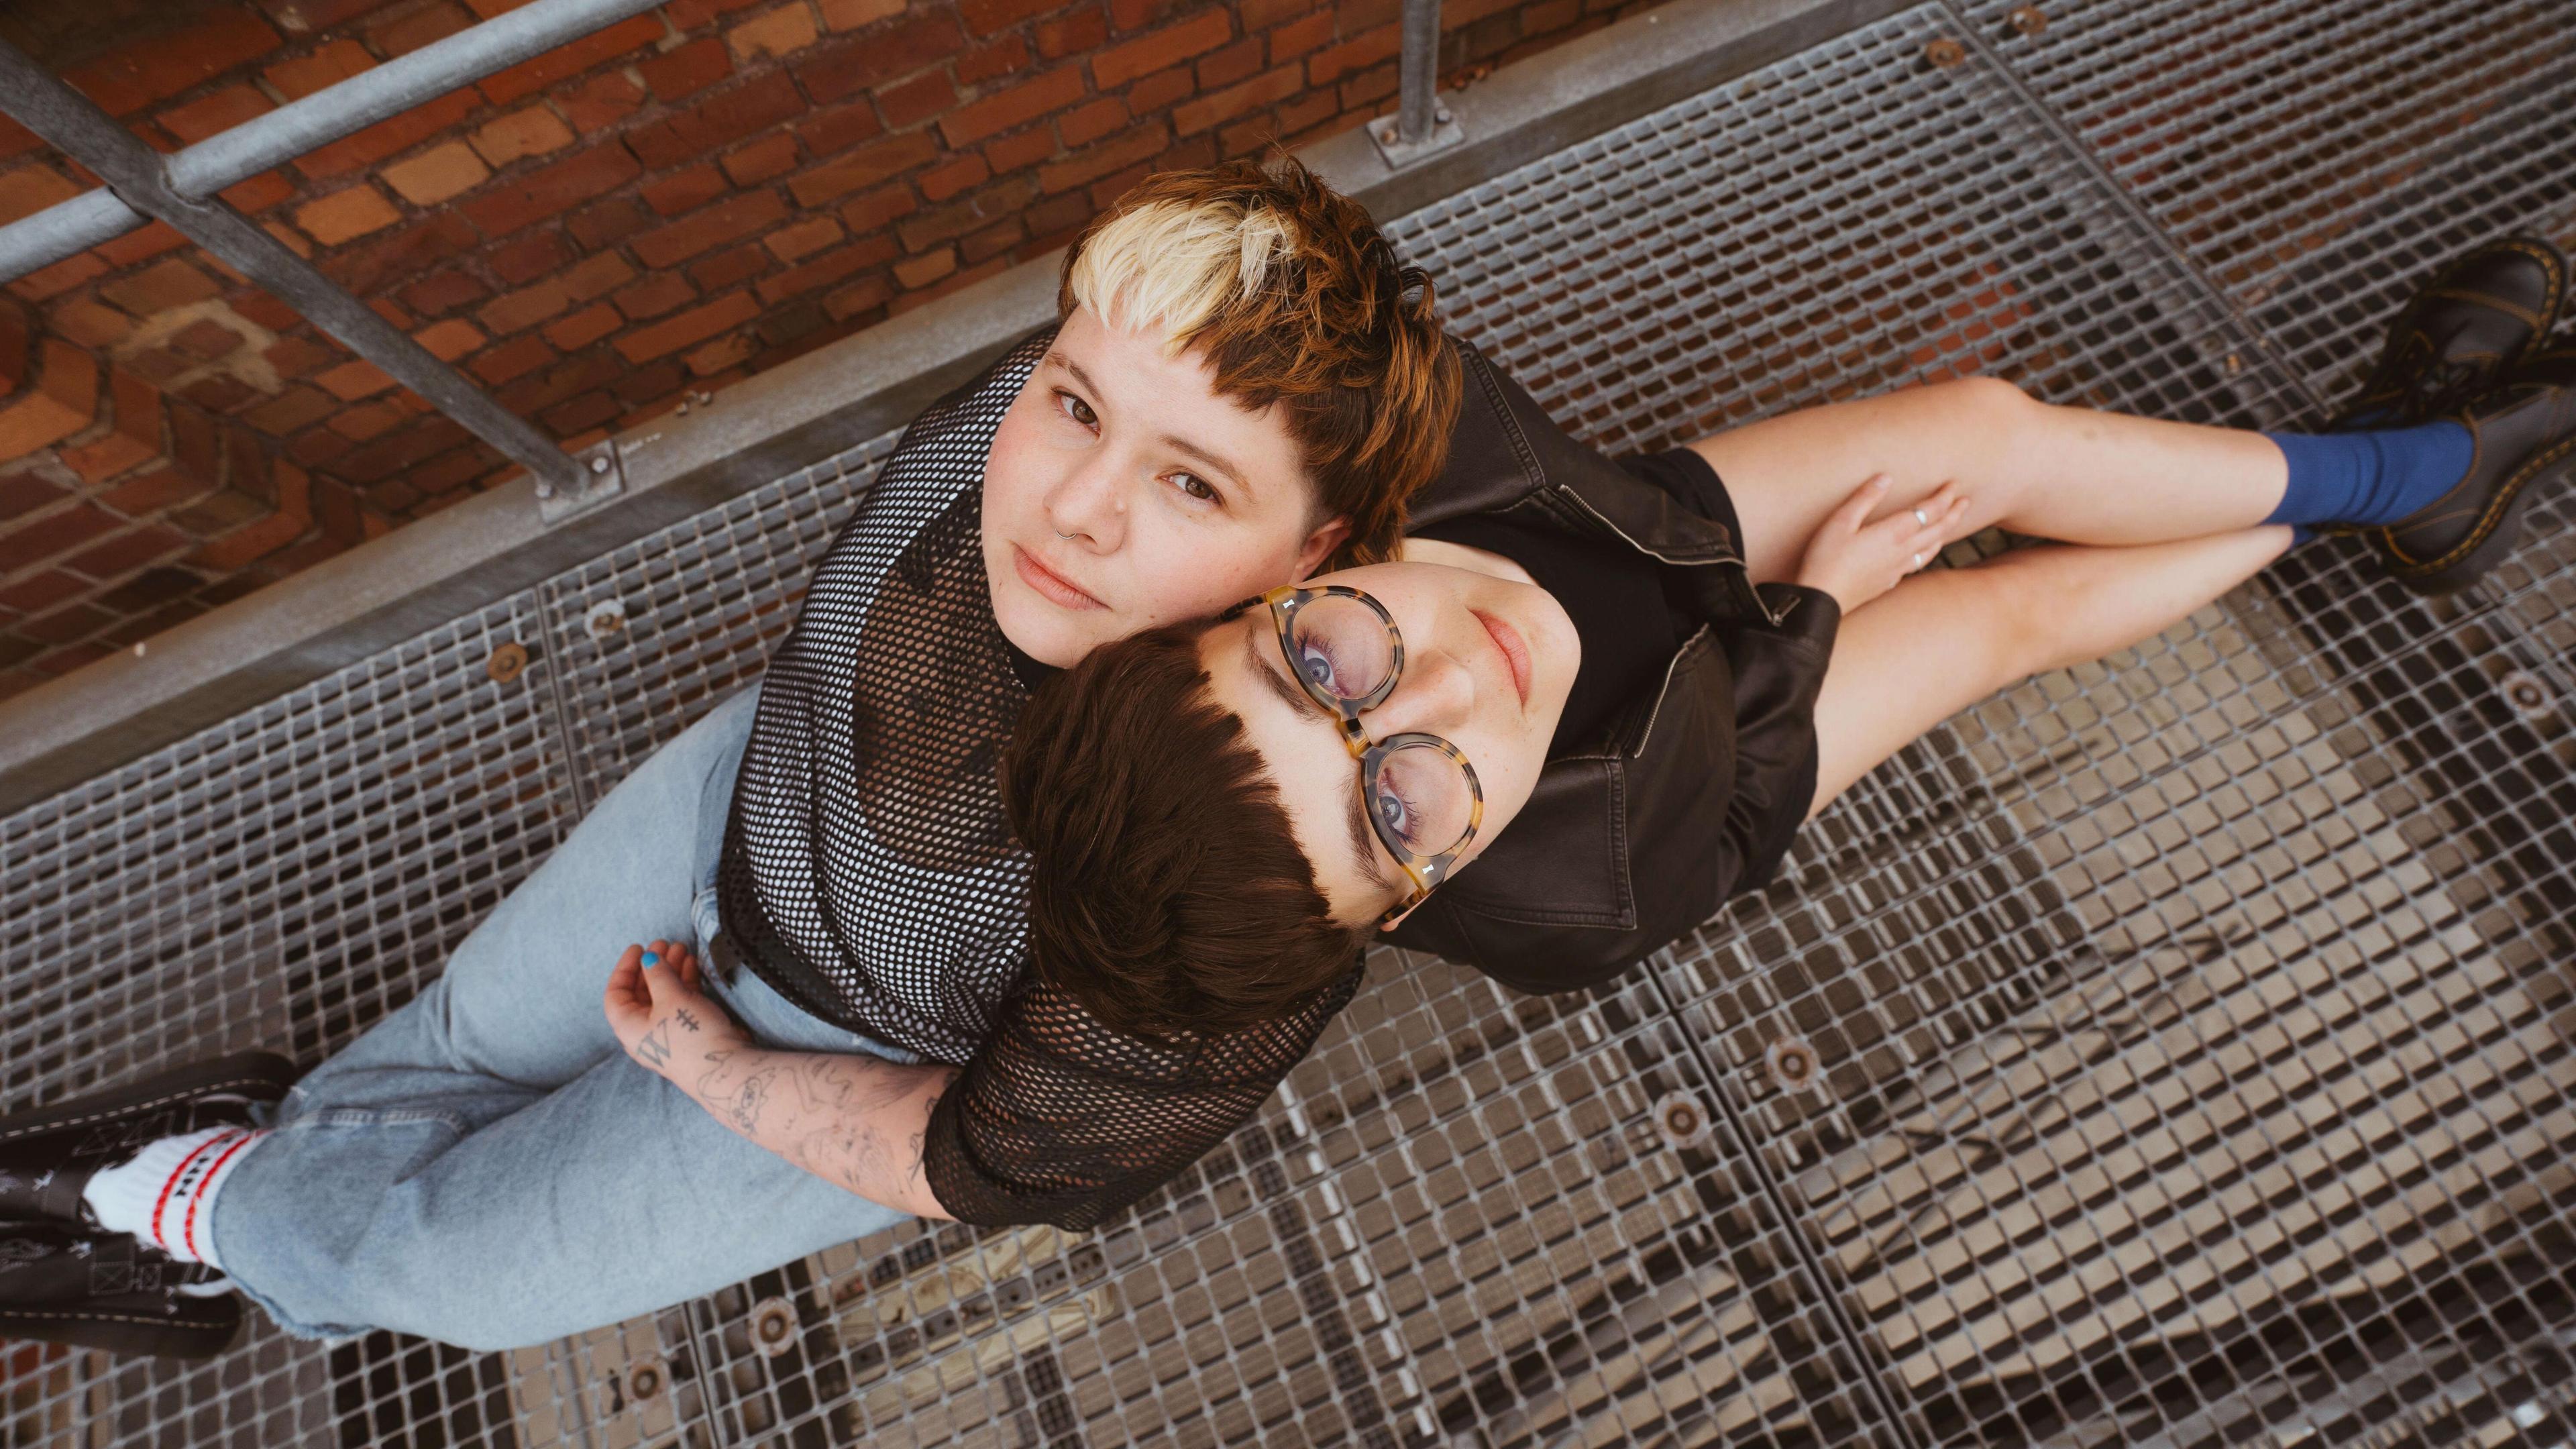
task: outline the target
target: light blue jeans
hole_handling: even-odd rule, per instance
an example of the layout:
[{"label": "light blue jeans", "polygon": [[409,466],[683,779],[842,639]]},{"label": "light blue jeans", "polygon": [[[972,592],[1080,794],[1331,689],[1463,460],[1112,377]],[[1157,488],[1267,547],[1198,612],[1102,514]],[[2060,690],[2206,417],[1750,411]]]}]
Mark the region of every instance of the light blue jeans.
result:
[{"label": "light blue jeans", "polygon": [[[628,943],[695,939],[704,963],[717,927],[713,874],[735,771],[754,715],[756,686],[729,699],[637,767],[464,942],[439,980],[302,1080],[267,1117],[278,1130],[246,1153],[214,1202],[215,1256],[243,1292],[293,1337],[339,1337],[385,1327],[484,1351],[531,1345],[684,1301],[910,1217],[813,1177],[729,1131],[675,1086],[626,1057],[604,1019],[606,975]],[[785,1001],[746,967],[724,984],[709,966],[706,986],[765,1046],[921,1059],[825,1023]]]}]

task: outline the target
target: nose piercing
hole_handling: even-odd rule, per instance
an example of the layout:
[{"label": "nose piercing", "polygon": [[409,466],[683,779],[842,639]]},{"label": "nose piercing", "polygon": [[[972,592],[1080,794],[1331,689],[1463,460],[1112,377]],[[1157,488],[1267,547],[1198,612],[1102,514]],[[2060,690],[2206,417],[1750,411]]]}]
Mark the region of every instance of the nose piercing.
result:
[{"label": "nose piercing", "polygon": [[1073,539],[1074,535],[1057,531],[1054,535],[1061,540],[1068,540]]}]

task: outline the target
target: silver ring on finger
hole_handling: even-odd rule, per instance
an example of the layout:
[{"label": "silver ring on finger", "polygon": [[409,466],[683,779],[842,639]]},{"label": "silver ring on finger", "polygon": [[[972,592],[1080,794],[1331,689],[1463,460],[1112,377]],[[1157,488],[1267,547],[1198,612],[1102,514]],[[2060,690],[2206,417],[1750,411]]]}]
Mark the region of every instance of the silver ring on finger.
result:
[{"label": "silver ring on finger", "polygon": [[1924,555],[1919,552],[1911,554],[1911,561],[1913,569],[1920,569],[1924,562]]},{"label": "silver ring on finger", "polygon": [[1919,526],[1928,526],[1929,517],[1925,509],[1918,506],[1912,509],[1913,517]]}]

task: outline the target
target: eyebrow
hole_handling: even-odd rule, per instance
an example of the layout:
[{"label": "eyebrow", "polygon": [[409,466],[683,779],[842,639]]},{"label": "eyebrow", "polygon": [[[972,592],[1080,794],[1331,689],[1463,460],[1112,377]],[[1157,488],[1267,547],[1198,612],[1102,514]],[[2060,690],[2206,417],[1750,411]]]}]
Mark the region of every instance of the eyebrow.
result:
[{"label": "eyebrow", "polygon": [[[1161,443],[1224,475],[1226,479],[1247,492],[1254,491],[1245,473],[1228,459],[1180,436],[1167,433],[1158,438]],[[1060,350],[1052,348],[1046,355],[1047,361],[1065,369],[1079,385],[1096,396],[1104,391],[1075,360]]]},{"label": "eyebrow", "polygon": [[1230,481],[1249,492],[1252,488],[1242,471],[1225,458],[1179,436],[1166,433],[1159,440],[1165,445],[1224,475]]},{"label": "eyebrow", "polygon": [[[1321,707],[1299,687],[1270,666],[1259,644],[1264,635],[1257,625],[1245,631],[1246,664],[1290,708],[1304,718],[1332,723]],[[1369,825],[1362,791],[1350,792],[1347,819],[1352,854],[1364,875],[1381,890],[1395,890],[1395,883],[1379,860],[1381,847]]]}]

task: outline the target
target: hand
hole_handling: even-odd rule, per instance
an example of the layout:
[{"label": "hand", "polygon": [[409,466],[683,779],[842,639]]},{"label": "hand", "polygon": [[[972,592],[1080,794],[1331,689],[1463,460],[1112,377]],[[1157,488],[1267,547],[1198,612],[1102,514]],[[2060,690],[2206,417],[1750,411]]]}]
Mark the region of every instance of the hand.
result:
[{"label": "hand", "polygon": [[[666,1077],[712,1050],[753,1044],[718,1003],[702,992],[700,966],[689,947],[658,940],[647,945],[630,945],[621,955],[608,980],[604,1002],[607,1018],[622,1047],[637,1062]],[[648,952],[657,959],[653,966],[644,965]]]},{"label": "hand", "polygon": [[1901,509],[1875,522],[1868,521],[1871,511],[1883,503],[1892,480],[1882,474],[1863,484],[1823,522],[1807,546],[1795,582],[1831,594],[1846,614],[1889,590],[1910,573],[1929,563],[1963,526],[1970,501],[1952,481],[1914,507]]}]

